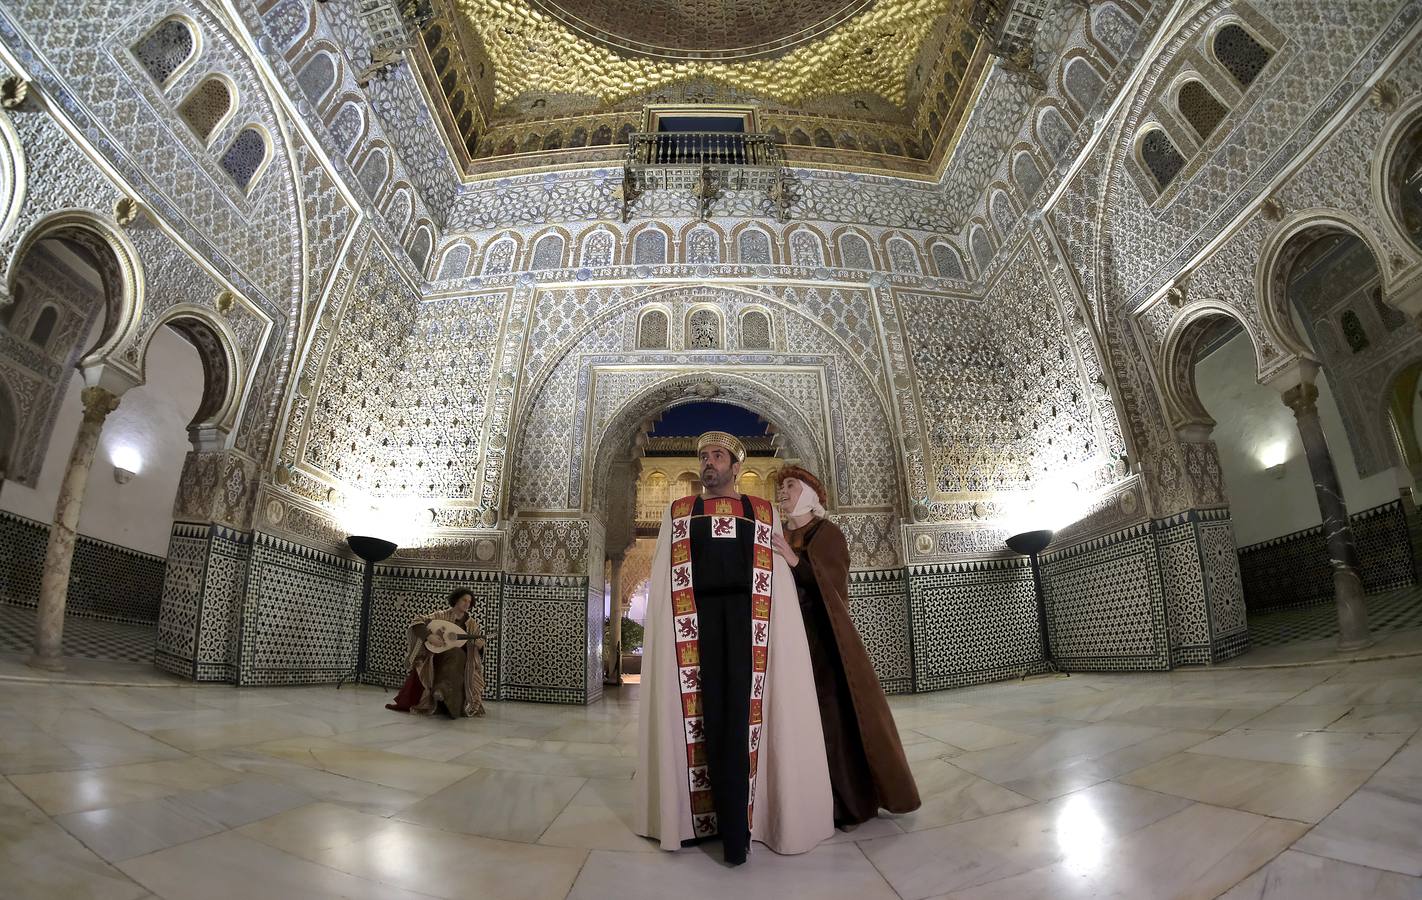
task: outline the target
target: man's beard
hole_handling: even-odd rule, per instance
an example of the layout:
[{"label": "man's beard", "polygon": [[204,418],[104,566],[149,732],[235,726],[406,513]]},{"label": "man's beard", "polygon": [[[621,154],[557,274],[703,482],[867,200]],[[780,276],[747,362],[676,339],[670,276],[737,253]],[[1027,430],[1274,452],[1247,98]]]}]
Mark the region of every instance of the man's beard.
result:
[{"label": "man's beard", "polygon": [[717,470],[708,468],[702,472],[702,482],[705,487],[714,489],[723,486],[724,482],[723,474]]}]

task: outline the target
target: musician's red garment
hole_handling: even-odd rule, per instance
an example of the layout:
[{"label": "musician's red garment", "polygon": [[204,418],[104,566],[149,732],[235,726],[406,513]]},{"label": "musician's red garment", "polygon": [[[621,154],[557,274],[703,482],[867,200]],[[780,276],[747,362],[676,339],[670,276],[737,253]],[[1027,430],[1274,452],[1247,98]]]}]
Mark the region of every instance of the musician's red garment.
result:
[{"label": "musician's red garment", "polygon": [[392,703],[386,704],[386,708],[395,711],[407,712],[413,707],[418,704],[424,693],[424,687],[420,680],[418,673],[412,670]]}]

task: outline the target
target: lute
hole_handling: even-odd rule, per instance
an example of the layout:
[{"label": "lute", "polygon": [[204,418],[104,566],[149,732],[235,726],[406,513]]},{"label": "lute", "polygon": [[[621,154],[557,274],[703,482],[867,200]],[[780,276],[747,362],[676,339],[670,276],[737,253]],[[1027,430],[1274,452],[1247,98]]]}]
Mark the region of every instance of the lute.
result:
[{"label": "lute", "polygon": [[479,634],[471,635],[459,626],[452,622],[440,619],[434,619],[427,623],[427,631],[424,643],[425,648],[431,652],[436,654],[463,647],[471,640],[483,637]]}]

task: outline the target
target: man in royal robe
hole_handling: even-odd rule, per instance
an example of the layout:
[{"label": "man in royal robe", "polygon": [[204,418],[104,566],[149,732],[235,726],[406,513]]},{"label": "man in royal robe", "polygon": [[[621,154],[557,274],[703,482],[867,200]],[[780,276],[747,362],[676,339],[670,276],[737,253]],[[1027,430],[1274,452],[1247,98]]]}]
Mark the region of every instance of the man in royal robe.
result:
[{"label": "man in royal robe", "polygon": [[745,451],[737,437],[710,431],[697,441],[703,494],[675,500],[664,514],[649,581],[641,692],[634,816],[637,833],[658,839],[667,851],[719,834],[727,864],[744,864],[752,838],[781,853],[803,853],[833,834],[832,796],[806,637],[790,568],[772,549],[771,537],[781,524],[771,503],[737,493],[736,485]]},{"label": "man in royal robe", "polygon": [[876,816],[881,808],[900,815],[920,808],[920,798],[890,708],[866,650],[850,614],[848,599],[849,546],[841,529],[825,515],[826,491],[816,476],[799,466],[785,466],[775,473],[777,507],[785,523],[785,533],[773,536],[774,549],[792,568],[809,645],[833,793],[835,826],[848,830]]}]

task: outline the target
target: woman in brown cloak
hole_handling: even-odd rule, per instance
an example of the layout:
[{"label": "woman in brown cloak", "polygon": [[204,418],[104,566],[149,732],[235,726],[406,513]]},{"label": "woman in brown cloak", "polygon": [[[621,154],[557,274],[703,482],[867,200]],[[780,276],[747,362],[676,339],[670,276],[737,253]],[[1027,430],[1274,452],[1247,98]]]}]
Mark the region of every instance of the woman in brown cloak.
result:
[{"label": "woman in brown cloak", "polygon": [[882,688],[848,611],[848,546],[842,530],[824,516],[825,490],[817,478],[802,467],[788,465],[775,474],[777,502],[786,533],[772,535],[773,548],[792,566],[808,639],[833,792],[835,826],[847,829],[875,817],[880,807],[894,813],[908,813],[920,807],[919,795]]},{"label": "woman in brown cloak", "polygon": [[[409,675],[394,701],[386,705],[387,709],[433,715],[442,703],[450,717],[483,715],[482,692],[484,687],[483,656],[486,643],[479,624],[470,611],[473,593],[461,587],[448,596],[448,609],[436,611],[421,617],[411,624],[407,630]],[[435,620],[450,621],[471,636],[465,645],[434,654],[426,645],[429,623]]]}]

